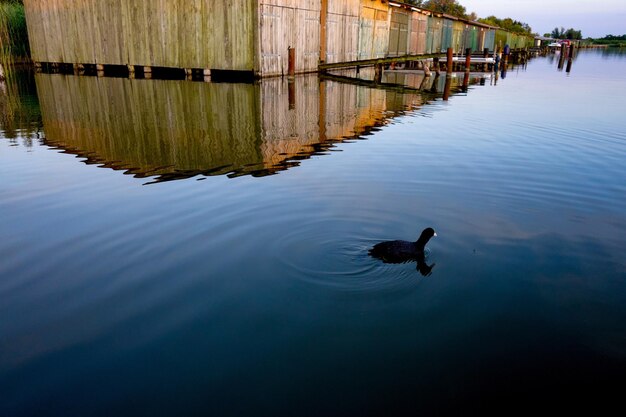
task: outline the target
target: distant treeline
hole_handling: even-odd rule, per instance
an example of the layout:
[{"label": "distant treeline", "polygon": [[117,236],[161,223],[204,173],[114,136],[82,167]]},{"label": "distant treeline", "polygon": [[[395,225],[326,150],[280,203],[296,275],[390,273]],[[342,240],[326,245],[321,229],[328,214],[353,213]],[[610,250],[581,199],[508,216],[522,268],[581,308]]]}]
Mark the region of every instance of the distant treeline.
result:
[{"label": "distant treeline", "polygon": [[582,32],[573,28],[566,29],[563,27],[555,27],[551,33],[547,33],[543,36],[559,39],[578,40],[582,40],[583,38]]},{"label": "distant treeline", "polygon": [[504,18],[499,18],[493,15],[483,18],[479,18],[475,12],[468,13],[465,7],[460,4],[457,0],[404,0],[405,3],[411,4],[425,9],[458,17],[465,19],[499,27],[508,31],[521,34],[533,35],[532,29],[528,24],[508,17]]},{"label": "distant treeline", "polygon": [[611,46],[622,47],[626,47],[626,34],[620,36],[614,35],[608,35],[602,38],[594,39],[591,41],[595,44],[606,45]]}]

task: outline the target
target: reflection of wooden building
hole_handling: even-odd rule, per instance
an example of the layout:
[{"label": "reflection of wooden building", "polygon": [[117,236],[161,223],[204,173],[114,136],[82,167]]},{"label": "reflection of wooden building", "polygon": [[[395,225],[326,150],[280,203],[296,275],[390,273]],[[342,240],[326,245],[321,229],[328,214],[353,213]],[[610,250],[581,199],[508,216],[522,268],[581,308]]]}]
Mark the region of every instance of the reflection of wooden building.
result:
[{"label": "reflection of wooden building", "polygon": [[89,162],[127,171],[138,176],[156,176],[162,179],[187,177],[200,174],[247,173],[262,175],[283,169],[346,138],[354,138],[383,123],[395,113],[422,104],[424,100],[419,93],[407,94],[329,81],[319,82],[317,76],[301,76],[291,83],[282,78],[269,78],[258,84],[221,84],[175,81],[63,76],[37,73],[36,80],[46,140],[48,144],[85,158]]}]

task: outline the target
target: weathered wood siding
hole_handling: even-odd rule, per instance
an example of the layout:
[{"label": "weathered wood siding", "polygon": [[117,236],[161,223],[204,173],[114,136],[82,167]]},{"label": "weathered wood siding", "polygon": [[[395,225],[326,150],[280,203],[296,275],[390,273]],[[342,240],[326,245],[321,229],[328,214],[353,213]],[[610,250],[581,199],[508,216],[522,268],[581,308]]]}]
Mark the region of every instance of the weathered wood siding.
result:
[{"label": "weathered wood siding", "polygon": [[464,40],[463,36],[465,27],[465,23],[461,21],[455,21],[453,24],[453,42],[452,46],[455,53],[460,53],[464,52]]},{"label": "weathered wood siding", "polygon": [[476,46],[476,51],[482,51],[484,48],[485,42],[486,30],[485,28],[479,27],[477,30],[478,37],[477,48]]},{"label": "weathered wood siding", "polygon": [[463,51],[466,49],[471,49],[472,52],[478,50],[479,28],[473,25],[466,23],[465,26],[463,37],[464,40]]},{"label": "weathered wood siding", "polygon": [[409,48],[409,29],[411,17],[411,11],[406,9],[395,7],[390,7],[389,47],[388,48],[387,56],[396,56],[407,55]]},{"label": "weathered wood siding", "polygon": [[[261,76],[286,75],[289,67],[289,48],[295,48],[295,72],[316,72],[320,60],[330,63],[412,54],[441,53],[451,46],[458,53],[469,47],[474,51],[509,44],[513,49],[532,45],[532,38],[512,34],[502,30],[495,31],[467,21],[458,22],[447,16],[417,9],[408,5],[394,6],[382,0],[24,0],[33,61],[45,62],[127,65],[252,71]],[[321,28],[323,15],[327,25]],[[324,42],[319,38],[325,34]]]},{"label": "weathered wood siding", "polygon": [[447,51],[448,48],[453,48],[454,42],[454,21],[450,19],[442,19],[442,43],[441,50],[442,52]]},{"label": "weathered wood siding", "polygon": [[361,4],[359,24],[359,46],[358,55],[359,59],[381,58],[386,56],[389,44],[389,6],[387,2],[383,2],[379,0],[361,0]]},{"label": "weathered wood siding", "polygon": [[488,48],[490,52],[492,52],[496,49],[494,49],[495,39],[495,29],[488,28],[490,29],[486,29],[486,33],[485,40],[483,47]]},{"label": "weathered wood siding", "polygon": [[360,0],[328,0],[327,19],[326,36],[327,34],[327,45],[325,62],[330,63],[352,61],[358,59],[359,31],[359,22]]},{"label": "weathered wood siding", "polygon": [[220,69],[233,70],[254,70],[254,43],[258,3],[253,0],[24,0],[33,60],[43,62],[83,63]]},{"label": "weathered wood siding", "polygon": [[504,30],[500,29],[496,29],[495,34],[495,47],[496,49],[501,51],[508,42],[508,34],[509,33]]},{"label": "weathered wood siding", "polygon": [[260,68],[262,76],[281,75],[286,75],[288,71],[288,51],[290,47],[295,48],[295,71],[299,73],[317,71],[319,61],[320,41],[320,12],[321,2],[317,0],[261,0],[259,4],[260,10]]},{"label": "weathered wood siding", "polygon": [[420,11],[413,11],[411,15],[410,40],[409,54],[426,54],[426,43],[427,35],[428,15]]},{"label": "weathered wood siding", "polygon": [[432,15],[428,19],[428,25],[427,42],[426,53],[437,53],[441,52],[442,46],[442,31],[443,23],[442,18]]}]

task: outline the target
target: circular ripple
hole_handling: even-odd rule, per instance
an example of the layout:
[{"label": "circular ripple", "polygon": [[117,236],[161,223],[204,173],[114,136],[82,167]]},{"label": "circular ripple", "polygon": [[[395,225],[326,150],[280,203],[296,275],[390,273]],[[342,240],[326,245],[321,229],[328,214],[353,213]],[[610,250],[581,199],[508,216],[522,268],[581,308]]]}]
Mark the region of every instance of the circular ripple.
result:
[{"label": "circular ripple", "polygon": [[296,229],[282,236],[280,240],[273,243],[270,251],[276,258],[286,276],[318,286],[323,286],[342,291],[362,292],[393,291],[405,288],[416,279],[415,264],[397,265],[384,264],[368,255],[368,251],[377,241],[359,235],[353,231],[347,230],[345,221],[329,222],[327,219],[323,221],[312,221],[302,224]]}]

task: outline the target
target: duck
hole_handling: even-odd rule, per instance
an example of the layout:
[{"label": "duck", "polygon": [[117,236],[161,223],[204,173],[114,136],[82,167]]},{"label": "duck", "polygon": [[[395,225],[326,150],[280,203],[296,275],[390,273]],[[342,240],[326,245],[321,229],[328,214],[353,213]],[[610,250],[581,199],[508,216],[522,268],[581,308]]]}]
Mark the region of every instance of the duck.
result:
[{"label": "duck", "polygon": [[417,269],[422,275],[427,276],[431,274],[435,264],[429,265],[426,262],[425,247],[429,240],[437,235],[433,228],[429,227],[422,231],[417,241],[413,242],[401,240],[385,241],[375,244],[369,251],[369,255],[373,257],[381,260],[385,263],[404,263],[413,261],[417,262]]}]

